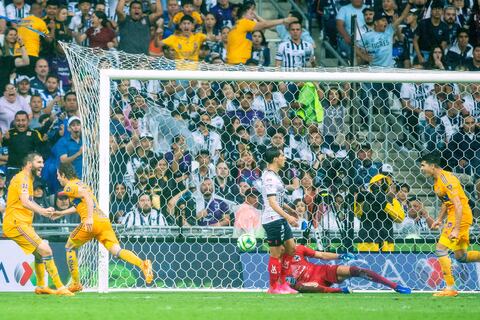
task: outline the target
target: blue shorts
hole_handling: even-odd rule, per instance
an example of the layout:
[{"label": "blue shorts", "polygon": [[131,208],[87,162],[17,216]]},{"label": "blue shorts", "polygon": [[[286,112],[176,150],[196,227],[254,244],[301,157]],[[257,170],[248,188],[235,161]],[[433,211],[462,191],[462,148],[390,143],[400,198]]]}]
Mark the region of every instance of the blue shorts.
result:
[{"label": "blue shorts", "polygon": [[281,219],[262,225],[266,233],[269,246],[273,247],[277,247],[282,245],[286,241],[293,238],[293,234],[289,224],[285,219]]}]

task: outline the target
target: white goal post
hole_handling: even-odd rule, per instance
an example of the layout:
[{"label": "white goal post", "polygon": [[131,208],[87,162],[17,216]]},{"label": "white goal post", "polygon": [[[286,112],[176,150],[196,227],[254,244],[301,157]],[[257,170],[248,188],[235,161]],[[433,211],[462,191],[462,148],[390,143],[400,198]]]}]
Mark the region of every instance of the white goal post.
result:
[{"label": "white goal post", "polygon": [[[333,68],[313,70],[288,72],[275,70],[263,71],[225,71],[158,70],[134,70],[104,69],[100,70],[99,92],[100,96],[99,103],[99,135],[98,154],[99,158],[98,177],[98,197],[100,206],[105,212],[109,212],[110,202],[110,174],[109,131],[111,91],[111,81],[124,79],[133,80],[182,80],[227,81],[269,81],[308,82],[363,83],[467,83],[480,82],[480,74],[473,72],[451,72],[433,71],[393,70],[354,68],[341,69]],[[109,257],[107,251],[99,245],[98,274],[98,292],[105,292],[109,291],[108,278]]]}]

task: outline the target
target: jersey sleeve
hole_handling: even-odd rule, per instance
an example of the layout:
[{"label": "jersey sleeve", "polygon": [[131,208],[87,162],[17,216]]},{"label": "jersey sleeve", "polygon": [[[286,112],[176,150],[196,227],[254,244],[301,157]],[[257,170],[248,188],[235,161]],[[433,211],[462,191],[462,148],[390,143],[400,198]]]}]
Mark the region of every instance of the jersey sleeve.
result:
[{"label": "jersey sleeve", "polygon": [[196,24],[200,25],[203,24],[203,21],[200,14],[198,12],[194,11],[192,14],[192,16],[194,19],[196,23]]},{"label": "jersey sleeve", "polygon": [[315,255],[315,250],[312,249],[308,247],[302,245],[298,245],[300,246],[297,246],[297,250],[299,250],[299,254],[300,253],[304,256],[310,257],[314,257]]},{"label": "jersey sleeve", "polygon": [[278,46],[277,52],[275,56],[275,60],[279,61],[283,61],[283,55],[285,47],[285,43],[283,41],[281,44],[280,42],[279,48]]},{"label": "jersey sleeve", "polygon": [[341,7],[336,16],[336,20],[340,20],[345,22],[346,18],[346,9],[344,5],[343,7]]},{"label": "jersey sleeve", "polygon": [[173,23],[175,24],[179,24],[180,21],[183,16],[183,12],[178,12],[173,18]]},{"label": "jersey sleeve", "polygon": [[19,189],[19,195],[24,194],[25,194],[29,195],[29,189],[31,181],[30,180],[27,176],[24,175],[19,182],[18,191]]},{"label": "jersey sleeve", "polygon": [[47,35],[49,34],[49,30],[46,24],[43,20],[40,20],[38,23],[38,30],[43,33]]},{"label": "jersey sleeve", "polygon": [[172,35],[168,37],[167,38],[162,40],[163,43],[168,46],[172,48],[173,48],[176,42],[176,37],[173,35]]},{"label": "jersey sleeve", "polygon": [[405,83],[401,85],[400,96],[401,99],[406,100],[410,100],[411,98],[411,89],[410,91],[411,85],[407,83]]}]

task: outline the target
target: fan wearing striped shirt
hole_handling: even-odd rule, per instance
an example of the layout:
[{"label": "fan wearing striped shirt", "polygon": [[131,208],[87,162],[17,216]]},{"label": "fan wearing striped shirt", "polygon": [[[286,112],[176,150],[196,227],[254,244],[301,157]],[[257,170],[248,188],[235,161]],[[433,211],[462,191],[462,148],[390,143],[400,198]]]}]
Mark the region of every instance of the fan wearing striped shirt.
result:
[{"label": "fan wearing striped shirt", "polygon": [[162,227],[168,225],[167,221],[163,214],[152,208],[152,202],[151,195],[147,193],[142,193],[144,194],[139,195],[137,205],[131,210],[133,211],[128,212],[122,222],[127,228],[131,227],[140,226],[158,226]]},{"label": "fan wearing striped shirt", "polygon": [[289,31],[291,39],[283,42],[279,45],[275,59],[276,59],[275,65],[276,67],[291,68],[296,68],[315,67],[316,65],[315,61],[314,50],[311,43],[301,40],[302,32],[302,25],[298,22],[292,22],[289,26]]}]

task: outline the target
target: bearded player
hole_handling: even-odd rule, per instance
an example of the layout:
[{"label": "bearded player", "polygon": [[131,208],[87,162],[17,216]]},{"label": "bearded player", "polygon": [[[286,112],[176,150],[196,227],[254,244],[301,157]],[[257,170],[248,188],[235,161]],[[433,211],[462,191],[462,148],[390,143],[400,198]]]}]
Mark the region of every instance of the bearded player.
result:
[{"label": "bearded player", "polygon": [[77,212],[81,218],[81,222],[70,235],[66,245],[66,254],[68,267],[71,274],[72,280],[69,290],[73,292],[81,291],[83,288],[80,282],[80,277],[76,252],[77,249],[94,238],[105,246],[106,249],[114,256],[132,264],[140,268],[144,275],[147,284],[151,283],[153,279],[152,265],[150,260],[146,260],[142,261],[136,254],[128,250],[122,249],[112,227],[108,217],[100,209],[91,188],[78,179],[73,166],[69,163],[62,163],[59,168],[57,174],[57,178],[64,189],[62,194],[67,195],[70,199],[74,206],[68,209],[54,213],[54,217],[56,218]]},{"label": "bearded player", "polygon": [[[34,212],[46,217],[50,217],[54,212],[54,208],[42,208],[33,201],[33,184],[35,177],[39,177],[44,164],[43,159],[41,155],[37,153],[29,153],[23,161],[23,167],[21,171],[13,177],[8,188],[8,192],[4,222],[3,227],[4,236],[17,243],[26,254],[33,254],[35,258],[34,266],[37,282],[35,293],[40,294],[55,294],[67,296],[75,295],[65,288],[59,277],[57,268],[53,258],[53,254],[48,242],[40,238],[33,228],[32,224],[34,215]],[[56,287],[56,291],[49,288],[45,283],[45,270],[47,271]]]},{"label": "bearded player", "polygon": [[[443,226],[440,238],[436,246],[436,254],[442,270],[446,286],[443,291],[433,294],[438,297],[450,296],[457,296],[458,292],[454,288],[455,280],[452,273],[451,262],[449,255],[449,250],[453,251],[455,259],[461,263],[480,262],[480,251],[467,251],[469,244],[469,230],[473,221],[472,211],[467,197],[457,177],[441,168],[440,154],[436,153],[431,153],[421,157],[421,170],[424,175],[428,177],[433,177],[434,181],[434,192],[442,203],[438,217],[432,226],[432,230]],[[446,217],[446,223],[443,222]]]},{"label": "bearded player", "polygon": [[340,265],[317,265],[306,260],[306,257],[310,257],[323,260],[339,260],[348,261],[356,258],[354,255],[349,253],[343,254],[339,254],[316,251],[302,245],[297,245],[294,256],[290,264],[290,275],[294,281],[294,288],[300,292],[305,293],[352,293],[348,287],[338,288],[332,288],[331,284],[339,284],[347,279],[355,277],[382,284],[402,294],[410,294],[412,289],[404,287],[385,278],[371,270],[354,266]]}]

